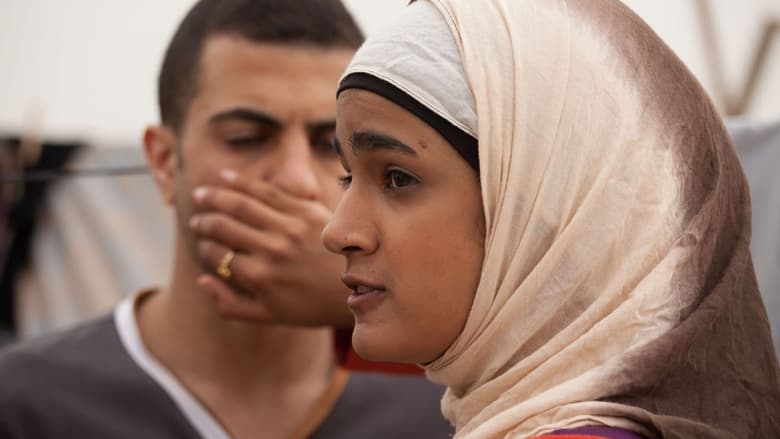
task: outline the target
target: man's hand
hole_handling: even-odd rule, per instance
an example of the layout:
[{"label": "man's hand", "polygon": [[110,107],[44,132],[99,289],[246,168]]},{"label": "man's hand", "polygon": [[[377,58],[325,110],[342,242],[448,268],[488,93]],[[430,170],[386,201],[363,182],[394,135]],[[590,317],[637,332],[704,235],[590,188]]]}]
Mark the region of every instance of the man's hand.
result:
[{"label": "man's hand", "polygon": [[191,218],[190,225],[196,236],[199,256],[207,266],[216,269],[227,252],[234,251],[235,255],[229,267],[232,274],[229,280],[223,279],[214,274],[202,274],[198,280],[199,285],[215,298],[220,313],[225,316],[253,321],[315,326],[324,325],[351,327],[354,320],[345,303],[350,290],[340,282],[339,275],[345,266],[342,257],[327,252],[320,241],[320,233],[333,213],[320,202],[298,198],[271,184],[257,180],[249,181],[229,171],[222,173],[225,187],[210,186],[197,188],[193,193],[198,212]]}]

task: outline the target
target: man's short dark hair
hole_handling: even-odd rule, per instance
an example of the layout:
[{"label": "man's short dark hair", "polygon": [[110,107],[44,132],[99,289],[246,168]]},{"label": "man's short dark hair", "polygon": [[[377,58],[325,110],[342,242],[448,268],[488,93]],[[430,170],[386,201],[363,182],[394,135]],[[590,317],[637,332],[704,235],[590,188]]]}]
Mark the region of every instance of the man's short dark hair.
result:
[{"label": "man's short dark hair", "polygon": [[363,41],[363,36],[357,24],[340,0],[200,0],[189,12],[180,24],[167,49],[163,62],[158,83],[158,100],[162,123],[178,131],[184,121],[188,107],[197,92],[198,75],[200,58],[207,39],[215,35],[234,35],[254,42],[265,43],[309,46],[328,49],[335,48],[357,49]]}]

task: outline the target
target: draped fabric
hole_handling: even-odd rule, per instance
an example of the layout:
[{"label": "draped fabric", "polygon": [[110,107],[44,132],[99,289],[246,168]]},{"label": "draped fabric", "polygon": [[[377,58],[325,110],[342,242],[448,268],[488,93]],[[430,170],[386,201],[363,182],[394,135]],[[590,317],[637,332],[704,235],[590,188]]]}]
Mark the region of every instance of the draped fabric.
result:
[{"label": "draped fabric", "polygon": [[[149,174],[105,177],[80,177],[61,181],[48,195],[45,212],[38,219],[39,225],[32,240],[30,252],[31,259],[29,268],[21,273],[15,286],[18,337],[27,338],[66,328],[109,311],[129,292],[166,282],[171,266],[173,218],[163,203]],[[72,169],[100,169],[144,166],[143,150],[136,146],[93,147],[83,148],[68,167]]]},{"label": "draped fabric", "polygon": [[456,424],[460,437],[523,437],[565,427],[599,424],[628,428],[655,437],[775,437],[780,435],[780,376],[749,253],[750,215],[748,188],[732,144],[708,98],[684,66],[639,18],[617,1],[511,0],[432,0],[450,23],[476,103],[482,189],[487,228],[486,251],[481,281],[464,331],[444,355],[426,368],[430,379],[450,386],[442,405],[447,417]]},{"label": "draped fabric", "polygon": [[[47,141],[43,143],[18,137],[0,138],[0,339],[6,334],[9,339],[13,336],[17,325],[15,289],[16,282],[31,262],[31,244],[40,223],[40,217],[46,210],[46,202],[47,194],[62,181],[56,178],[57,171],[65,167],[85,146],[78,142],[55,142]],[[52,178],[29,178],[29,176],[44,174]]]},{"label": "draped fabric", "polygon": [[[439,359],[425,366],[429,379],[449,386],[441,407],[457,429],[456,438],[526,437],[584,425],[621,427],[652,437],[683,438],[780,437],[780,375],[749,252],[751,214],[747,184],[731,141],[707,96],[681,62],[637,16],[616,0],[431,0],[449,25],[475,109],[486,232],[485,256],[480,284],[462,333]],[[447,82],[431,88],[432,72],[459,73],[435,56],[419,57],[411,63],[396,57],[374,64],[360,55],[369,52],[380,36],[369,38],[346,74],[364,70],[392,83],[468,132],[468,111],[446,111],[463,94]],[[405,26],[403,21],[393,29],[400,45],[439,43],[426,26]],[[385,37],[385,54],[393,54]],[[442,88],[456,91],[437,95]]]},{"label": "draped fabric", "polygon": [[727,127],[740,155],[749,183],[753,209],[751,250],[759,286],[769,318],[776,353],[780,354],[780,269],[780,186],[780,174],[776,171],[780,160],[780,120],[769,123],[747,120],[729,120]]}]

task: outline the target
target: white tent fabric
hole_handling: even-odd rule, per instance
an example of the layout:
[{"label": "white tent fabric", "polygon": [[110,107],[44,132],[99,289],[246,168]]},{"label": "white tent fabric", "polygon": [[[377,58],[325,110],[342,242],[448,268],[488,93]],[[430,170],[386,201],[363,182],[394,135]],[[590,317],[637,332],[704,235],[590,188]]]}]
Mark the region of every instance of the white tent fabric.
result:
[{"label": "white tent fabric", "polygon": [[[172,213],[164,206],[149,175],[113,177],[83,177],[59,180],[50,190],[44,211],[32,242],[30,266],[19,277],[15,288],[18,335],[24,338],[63,328],[109,311],[125,295],[141,288],[166,282],[170,271],[173,240]],[[144,165],[143,151],[137,147],[85,148],[68,168],[89,169]]]},{"label": "white tent fabric", "polygon": [[780,171],[780,121],[769,123],[759,123],[747,120],[732,120],[726,123],[740,154],[750,187],[752,210],[753,209],[751,251],[761,293],[769,316],[776,353],[780,354]]}]

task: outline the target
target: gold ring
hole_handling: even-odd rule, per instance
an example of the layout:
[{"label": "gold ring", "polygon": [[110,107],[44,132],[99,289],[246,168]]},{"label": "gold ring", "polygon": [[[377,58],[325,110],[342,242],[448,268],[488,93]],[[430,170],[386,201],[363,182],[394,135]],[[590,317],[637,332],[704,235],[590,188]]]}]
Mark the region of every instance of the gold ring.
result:
[{"label": "gold ring", "polygon": [[230,280],[232,276],[232,272],[230,266],[236,254],[234,251],[230,250],[224,255],[216,269],[217,274],[221,276],[224,280]]}]

